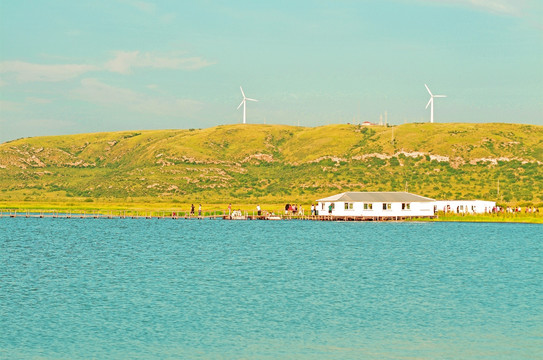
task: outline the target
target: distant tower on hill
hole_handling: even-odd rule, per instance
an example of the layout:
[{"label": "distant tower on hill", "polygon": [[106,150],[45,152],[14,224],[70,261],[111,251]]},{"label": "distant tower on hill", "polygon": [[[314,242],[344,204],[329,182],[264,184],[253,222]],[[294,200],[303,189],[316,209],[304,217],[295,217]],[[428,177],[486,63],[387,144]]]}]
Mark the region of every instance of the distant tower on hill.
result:
[{"label": "distant tower on hill", "polygon": [[240,85],[240,89],[243,97],[242,101],[237,108],[238,110],[243,104],[243,124],[246,124],[246,102],[249,101],[253,101],[257,102],[258,100],[246,97],[243,90],[241,86]]},{"label": "distant tower on hill", "polygon": [[425,86],[431,97],[427,105],[426,106],[426,110],[431,104],[431,123],[435,122],[434,121],[434,98],[443,98],[447,96],[443,95],[433,95],[432,93],[426,84],[425,85]]}]

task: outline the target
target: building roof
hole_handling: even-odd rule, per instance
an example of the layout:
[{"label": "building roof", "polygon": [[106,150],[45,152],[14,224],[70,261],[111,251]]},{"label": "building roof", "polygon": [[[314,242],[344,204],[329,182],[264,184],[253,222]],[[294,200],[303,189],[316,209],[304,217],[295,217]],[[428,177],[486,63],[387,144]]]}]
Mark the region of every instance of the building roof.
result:
[{"label": "building roof", "polygon": [[357,202],[421,202],[432,202],[436,200],[429,198],[405,192],[347,192],[316,200],[319,202],[334,202],[339,201],[350,202],[348,201]]}]

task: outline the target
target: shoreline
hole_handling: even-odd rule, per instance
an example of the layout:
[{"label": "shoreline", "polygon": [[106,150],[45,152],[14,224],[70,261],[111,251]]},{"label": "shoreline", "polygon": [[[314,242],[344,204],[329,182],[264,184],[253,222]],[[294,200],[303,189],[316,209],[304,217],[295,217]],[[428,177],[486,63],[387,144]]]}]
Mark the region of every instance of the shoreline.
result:
[{"label": "shoreline", "polygon": [[440,222],[461,223],[459,222],[468,223],[493,223],[502,224],[506,223],[517,224],[543,224],[543,217],[539,216],[538,217],[524,218],[506,218],[503,220],[498,220],[490,218],[489,219],[477,220],[468,218],[464,219],[448,219],[450,218],[442,219],[437,218],[429,219],[419,219],[415,221],[422,222]]},{"label": "shoreline", "polygon": [[[0,206],[0,218],[73,218],[134,219],[184,219],[188,220],[197,219],[223,219],[235,221],[236,219],[228,219],[228,210],[216,209],[204,211],[199,215],[197,209],[193,215],[188,211],[176,209],[105,209],[57,208],[13,207],[9,208]],[[285,212],[265,210],[263,216],[258,216],[255,211],[244,210],[242,218],[237,220],[272,220],[266,217],[273,217],[273,220],[332,221],[339,222],[454,222],[481,223],[504,223],[543,224],[543,216],[538,213],[512,213],[451,215],[439,214],[435,217],[422,218],[418,217],[406,218],[348,218],[340,216],[319,215],[321,216],[283,214]]]}]

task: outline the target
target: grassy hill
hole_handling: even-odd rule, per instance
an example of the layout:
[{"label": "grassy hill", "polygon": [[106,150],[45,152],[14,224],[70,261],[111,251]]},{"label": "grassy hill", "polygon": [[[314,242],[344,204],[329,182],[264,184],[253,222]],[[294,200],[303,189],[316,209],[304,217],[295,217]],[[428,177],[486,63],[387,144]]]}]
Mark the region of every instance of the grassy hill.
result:
[{"label": "grassy hill", "polygon": [[504,124],[408,124],[390,127],[347,125],[333,125],[310,128],[276,125],[227,125],[207,129],[132,131],[27,138],[0,144],[0,202],[7,204],[14,202],[97,202],[127,203],[134,202],[175,203],[203,202],[210,203],[274,203],[287,202],[309,203],[318,198],[345,191],[407,191],[439,199],[464,198],[483,198],[508,203],[543,203],[543,126]]}]

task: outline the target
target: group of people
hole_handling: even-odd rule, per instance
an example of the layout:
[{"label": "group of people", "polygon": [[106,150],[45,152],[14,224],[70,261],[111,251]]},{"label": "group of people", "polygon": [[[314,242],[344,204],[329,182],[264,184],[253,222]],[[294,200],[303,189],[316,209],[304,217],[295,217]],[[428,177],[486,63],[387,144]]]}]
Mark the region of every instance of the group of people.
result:
[{"label": "group of people", "polygon": [[[494,213],[498,213],[502,212],[511,213],[522,213],[522,209],[520,206],[516,207],[507,207],[505,208],[497,206],[492,209],[493,214]],[[539,208],[535,207],[525,207],[524,209],[524,213],[539,213]]]},{"label": "group of people", "polygon": [[302,207],[298,207],[298,205],[296,204],[288,204],[288,202],[285,206],[285,214],[288,215],[302,215],[304,214],[303,209]]},{"label": "group of people", "polygon": [[[191,206],[190,215],[193,216],[195,215],[195,208],[194,204],[191,204]],[[198,211],[198,216],[201,216],[202,214],[202,206],[203,205],[199,204]]]}]

